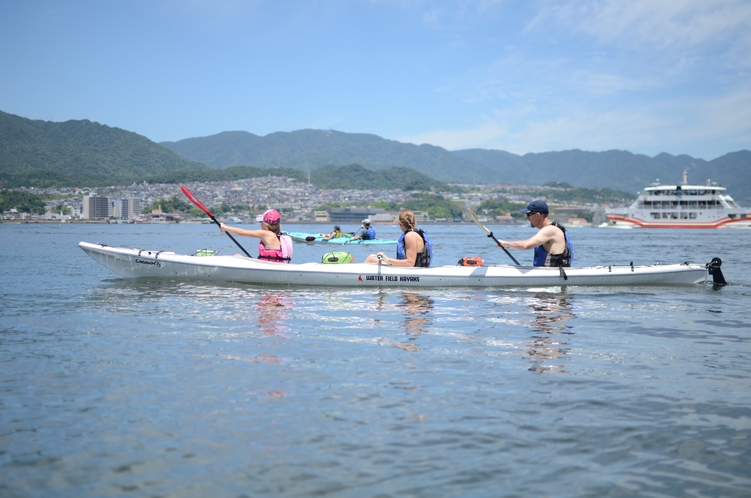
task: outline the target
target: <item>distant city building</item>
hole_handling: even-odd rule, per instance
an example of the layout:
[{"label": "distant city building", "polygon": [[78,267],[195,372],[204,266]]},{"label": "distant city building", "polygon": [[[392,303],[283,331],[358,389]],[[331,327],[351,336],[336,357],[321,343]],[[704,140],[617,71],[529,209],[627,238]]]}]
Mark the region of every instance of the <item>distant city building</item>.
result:
[{"label": "distant city building", "polygon": [[430,221],[430,217],[428,213],[423,211],[413,211],[414,217],[415,215],[415,220],[418,224],[422,222],[426,222]]},{"label": "distant city building", "polygon": [[330,221],[334,223],[360,223],[365,219],[370,218],[375,215],[384,213],[385,209],[367,208],[341,208],[339,209],[328,209]]},{"label": "distant city building", "polygon": [[313,220],[311,221],[320,222],[327,222],[331,221],[329,213],[327,211],[323,211],[315,210],[313,213]]},{"label": "distant city building", "polygon": [[127,220],[139,217],[141,209],[141,203],[139,199],[131,197],[124,198],[113,201],[113,209],[112,214],[116,219]]},{"label": "distant city building", "polygon": [[109,197],[90,196],[84,196],[83,201],[83,218],[92,220],[99,219],[108,219],[110,215],[110,206]]},{"label": "distant city building", "polygon": [[376,214],[370,217],[372,223],[377,224],[391,224],[395,222],[395,218],[392,214],[386,213],[382,213],[380,214]]}]

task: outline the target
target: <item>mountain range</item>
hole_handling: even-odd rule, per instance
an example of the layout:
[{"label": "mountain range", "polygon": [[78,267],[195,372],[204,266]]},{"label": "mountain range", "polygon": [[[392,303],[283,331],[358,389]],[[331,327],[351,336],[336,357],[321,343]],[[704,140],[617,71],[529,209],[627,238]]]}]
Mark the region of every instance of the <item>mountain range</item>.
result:
[{"label": "mountain range", "polygon": [[59,123],[28,119],[0,111],[0,187],[7,185],[17,185],[41,187],[56,186],[97,186],[106,185],[115,180],[128,184],[148,176],[180,171],[192,171],[211,170],[215,168],[179,156],[145,137],[135,133],[85,120],[75,120]]},{"label": "mountain range", "polygon": [[675,184],[681,182],[683,170],[687,171],[690,183],[703,184],[709,179],[722,185],[732,185],[731,195],[751,206],[751,151],[734,152],[710,161],[683,155],[675,156],[665,153],[653,157],[617,150],[594,152],[575,150],[518,155],[501,150],[471,149],[452,151],[429,145],[416,145],[389,140],[370,134],[355,134],[326,130],[300,130],[292,132],[277,132],[262,137],[243,131],[225,132],[206,137],[185,139],[177,142],[160,142],[166,147],[183,157],[220,168],[249,164],[259,167],[283,167],[301,170],[313,170],[328,165],[358,164],[374,170],[396,166],[408,166],[439,181],[465,183],[505,183],[539,185],[551,182],[567,183],[578,187],[615,189],[635,193],[658,179],[665,184]]},{"label": "mountain range", "polygon": [[[619,150],[596,152],[573,150],[519,155],[500,150],[474,149],[451,151],[432,145],[417,145],[385,139],[372,134],[347,133],[330,130],[303,130],[258,136],[244,131],[229,131],[210,136],[157,144],[145,137],[132,132],[85,120],[76,120],[59,123],[31,120],[0,111],[0,187],[13,185],[42,186],[58,185],[85,186],[97,181],[120,181],[127,183],[161,175],[179,176],[181,172],[209,172],[239,166],[251,166],[255,168],[326,172],[325,167],[359,165],[368,170],[415,171],[440,182],[480,184],[497,183],[540,185],[551,182],[567,183],[575,187],[608,188],[635,193],[659,178],[663,184],[679,183],[685,169],[692,184],[704,184],[708,179],[730,188],[730,194],[743,205],[751,205],[751,151],[746,150],[730,153],[710,161],[683,155],[675,156],[665,153],[652,157]],[[394,181],[398,183],[399,175],[390,174]]]}]

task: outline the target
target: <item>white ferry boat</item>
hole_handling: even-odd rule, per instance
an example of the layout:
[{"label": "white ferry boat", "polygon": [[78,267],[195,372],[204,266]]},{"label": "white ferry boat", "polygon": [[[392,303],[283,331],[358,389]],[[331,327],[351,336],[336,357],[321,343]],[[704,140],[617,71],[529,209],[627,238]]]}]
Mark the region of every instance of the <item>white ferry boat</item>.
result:
[{"label": "white ferry boat", "polygon": [[688,185],[687,173],[684,169],[681,185],[661,185],[658,180],[645,190],[629,208],[613,208],[605,211],[609,227],[624,228],[751,228],[751,210],[741,207],[728,195],[724,194],[725,188],[711,184],[708,180],[706,185]]}]

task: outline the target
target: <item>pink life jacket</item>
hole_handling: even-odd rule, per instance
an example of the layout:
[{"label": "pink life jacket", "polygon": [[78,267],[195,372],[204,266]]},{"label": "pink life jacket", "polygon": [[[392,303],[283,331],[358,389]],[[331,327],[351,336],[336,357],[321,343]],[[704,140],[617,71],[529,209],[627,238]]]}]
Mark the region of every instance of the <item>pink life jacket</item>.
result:
[{"label": "pink life jacket", "polygon": [[276,234],[280,242],[280,249],[270,249],[265,246],[262,240],[259,243],[259,254],[258,259],[259,259],[277,262],[290,263],[293,252],[293,243],[291,237],[285,234]]}]

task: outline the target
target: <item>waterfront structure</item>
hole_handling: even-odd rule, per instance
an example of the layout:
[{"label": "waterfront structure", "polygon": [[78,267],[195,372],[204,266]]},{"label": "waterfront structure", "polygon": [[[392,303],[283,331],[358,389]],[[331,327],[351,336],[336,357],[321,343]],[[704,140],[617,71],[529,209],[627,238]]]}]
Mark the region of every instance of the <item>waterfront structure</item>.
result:
[{"label": "waterfront structure", "polygon": [[95,220],[96,219],[108,219],[111,212],[111,208],[109,198],[89,195],[83,197],[83,219]]},{"label": "waterfront structure", "polygon": [[131,197],[119,199],[113,203],[114,205],[113,215],[116,219],[125,220],[130,220],[140,216],[141,207],[141,203],[139,199]]},{"label": "waterfront structure", "polygon": [[331,223],[361,223],[363,219],[367,219],[379,214],[385,213],[385,209],[375,208],[341,208],[337,209],[328,209]]},{"label": "waterfront structure", "polygon": [[681,185],[661,185],[658,181],[647,187],[632,205],[626,208],[614,208],[606,210],[607,226],[622,228],[751,228],[751,211],[738,205],[731,196],[725,194],[726,188],[708,182],[704,185],[689,185],[687,179],[687,171],[684,170]]}]

